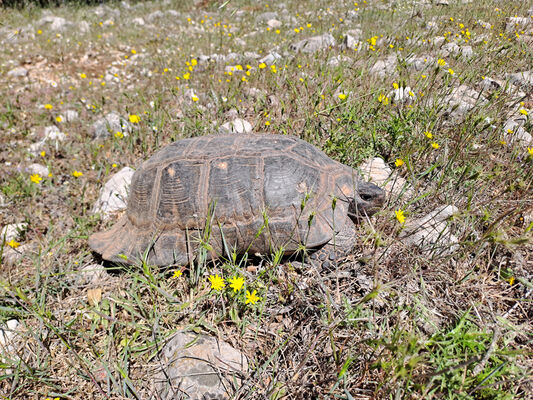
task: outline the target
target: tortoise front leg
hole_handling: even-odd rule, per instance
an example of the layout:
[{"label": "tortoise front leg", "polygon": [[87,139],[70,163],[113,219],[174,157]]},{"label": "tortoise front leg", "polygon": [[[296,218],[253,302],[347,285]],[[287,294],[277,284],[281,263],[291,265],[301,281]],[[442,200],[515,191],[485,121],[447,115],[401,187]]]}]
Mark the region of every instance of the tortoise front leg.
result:
[{"label": "tortoise front leg", "polygon": [[328,268],[332,267],[340,259],[351,253],[355,245],[356,239],[356,232],[355,227],[352,221],[348,220],[340,232],[339,232],[327,243],[311,254],[309,257],[312,261],[317,262],[323,267]]}]

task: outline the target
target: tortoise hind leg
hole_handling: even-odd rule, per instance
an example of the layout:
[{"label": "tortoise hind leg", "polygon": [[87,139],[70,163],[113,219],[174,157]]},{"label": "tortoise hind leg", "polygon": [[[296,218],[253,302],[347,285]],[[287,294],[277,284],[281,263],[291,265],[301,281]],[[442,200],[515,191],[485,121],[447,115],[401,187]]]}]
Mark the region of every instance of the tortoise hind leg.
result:
[{"label": "tortoise hind leg", "polygon": [[317,262],[323,267],[327,268],[332,266],[340,259],[351,253],[355,245],[356,239],[356,233],[355,226],[351,220],[348,220],[342,230],[335,235],[330,241],[311,254],[309,257],[312,261]]}]

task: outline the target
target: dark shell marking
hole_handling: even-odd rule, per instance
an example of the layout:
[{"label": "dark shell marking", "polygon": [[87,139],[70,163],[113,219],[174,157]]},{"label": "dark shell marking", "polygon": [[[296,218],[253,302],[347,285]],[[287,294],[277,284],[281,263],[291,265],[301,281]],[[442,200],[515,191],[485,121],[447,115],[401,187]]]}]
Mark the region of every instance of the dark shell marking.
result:
[{"label": "dark shell marking", "polygon": [[[133,262],[147,252],[149,262],[156,265],[186,264],[193,260],[199,239],[203,236],[206,223],[210,223],[210,243],[216,255],[224,254],[223,243],[240,253],[247,251],[264,254],[282,246],[287,254],[293,253],[303,244],[310,248],[321,246],[331,240],[335,232],[341,231],[346,223],[353,223],[347,214],[354,211],[372,214],[383,202],[384,192],[374,185],[359,181],[356,171],[331,159],[318,149],[303,140],[289,136],[263,134],[259,135],[231,135],[207,136],[181,140],[163,148],[142,164],[134,174],[130,189],[127,212],[109,231],[94,234],[89,239],[90,246],[106,260],[122,262]],[[268,218],[268,227],[257,235],[264,223],[264,213]],[[310,197],[302,212],[301,205],[307,193]],[[338,200],[333,213],[332,200],[335,196]],[[311,212],[314,216],[310,228],[308,222]]]}]

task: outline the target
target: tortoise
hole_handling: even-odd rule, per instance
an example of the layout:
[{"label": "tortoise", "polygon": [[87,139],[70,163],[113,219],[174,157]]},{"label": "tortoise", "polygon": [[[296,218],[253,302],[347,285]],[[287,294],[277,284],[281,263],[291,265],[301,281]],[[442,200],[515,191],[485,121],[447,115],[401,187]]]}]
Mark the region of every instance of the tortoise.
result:
[{"label": "tortoise", "polygon": [[212,259],[233,254],[267,254],[280,249],[287,256],[303,249],[317,250],[313,257],[323,262],[347,254],[355,245],[355,224],[363,216],[373,214],[385,201],[384,191],[372,183],[362,182],[354,169],[333,160],[312,145],[298,138],[286,135],[268,134],[243,135],[232,134],[194,137],[177,141],[161,149],[137,169],[132,178],[126,212],[110,230],[93,234],[89,239],[89,246],[105,260],[133,264],[143,258],[152,265],[186,265],[194,261],[200,247],[211,249],[205,258]]}]

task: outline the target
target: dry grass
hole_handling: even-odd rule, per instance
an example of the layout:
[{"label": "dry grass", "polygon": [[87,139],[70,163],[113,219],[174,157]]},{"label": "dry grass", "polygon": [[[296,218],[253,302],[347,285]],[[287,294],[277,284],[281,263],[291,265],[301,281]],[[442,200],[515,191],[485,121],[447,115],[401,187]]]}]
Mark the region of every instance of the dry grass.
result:
[{"label": "dry grass", "polygon": [[[458,119],[451,118],[443,98],[461,84],[480,91],[483,77],[505,79],[506,73],[531,69],[533,17],[528,27],[505,31],[509,16],[529,16],[526,2],[479,1],[424,8],[411,1],[389,2],[367,0],[354,7],[353,2],[286,2],[286,12],[277,4],[240,1],[199,3],[197,8],[182,1],[139,3],[129,10],[112,1],[109,6],[120,10],[120,17],[107,10],[99,17],[92,6],[74,3],[55,8],[0,9],[0,93],[0,192],[8,204],[0,209],[1,225],[25,221],[29,224],[20,241],[23,256],[9,266],[5,254],[14,251],[4,244],[0,281],[0,322],[15,318],[22,323],[15,341],[15,354],[4,351],[0,381],[0,395],[8,399],[148,398],[152,388],[148,377],[162,342],[179,328],[216,335],[247,354],[251,368],[235,398],[351,398],[492,399],[532,398],[531,285],[533,266],[533,157],[524,143],[511,143],[502,126],[510,116],[529,109],[525,129],[531,133],[532,87],[521,96],[498,89]],[[213,263],[199,262],[175,279],[172,270],[146,266],[113,269],[95,284],[82,279],[79,270],[96,261],[87,244],[88,234],[111,225],[90,213],[100,188],[112,173],[124,166],[136,167],[163,145],[182,138],[213,133],[235,113],[253,124],[255,131],[294,134],[318,146],[333,158],[357,168],[368,157],[381,156],[412,188],[401,195],[390,196],[385,209],[360,226],[356,251],[334,268],[321,270],[295,260],[279,263],[271,254],[259,259]],[[408,222],[446,203],[459,207],[451,225],[459,243],[451,252],[432,256],[406,244],[393,211],[403,209]],[[295,41],[330,31],[335,38],[358,26],[363,33],[358,51],[337,47],[313,54],[293,53],[288,46]],[[92,140],[91,123],[110,112],[141,117],[129,136]],[[206,276],[217,273],[229,278],[237,272],[246,278],[246,289],[256,290],[263,300],[252,306],[243,304],[243,296],[212,292]],[[253,58],[222,62],[203,62],[199,55],[256,52],[262,57],[277,45],[284,58],[276,63],[276,73]],[[70,26],[63,33],[30,24],[48,12],[76,23],[86,19],[88,32]],[[475,57],[443,56],[441,48],[426,40],[442,36],[473,48]],[[411,87],[418,100],[411,104],[385,104],[377,99],[392,92],[394,84]],[[63,143],[48,142],[33,155],[27,149],[43,137],[45,126],[56,125],[68,136]],[[377,60],[398,54],[398,66],[382,78],[368,72]],[[49,167],[52,175],[34,184],[25,168],[34,161]],[[283,24],[278,33],[255,18],[265,11],[276,11]],[[429,58],[428,67],[418,72],[405,66],[409,54]],[[18,65],[28,69],[28,78],[9,78],[6,73]],[[249,76],[237,70],[228,75],[225,66],[251,67]],[[78,110],[78,121],[65,122],[65,110]],[[148,15],[158,9],[166,14],[149,22]],[[327,62],[340,55],[348,58],[335,66]],[[87,299],[100,289],[103,296],[92,303]],[[146,19],[144,27],[131,22],[140,16]],[[481,27],[480,20],[493,25],[492,30]],[[447,65],[435,64],[440,57]]]}]

